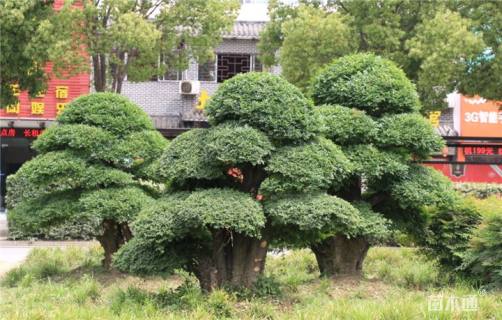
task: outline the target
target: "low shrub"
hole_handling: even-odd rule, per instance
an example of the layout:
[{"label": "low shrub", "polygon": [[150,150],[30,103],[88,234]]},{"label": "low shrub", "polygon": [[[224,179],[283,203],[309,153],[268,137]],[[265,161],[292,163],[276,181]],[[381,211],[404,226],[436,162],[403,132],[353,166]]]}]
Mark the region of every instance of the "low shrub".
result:
[{"label": "low shrub", "polygon": [[488,183],[455,183],[454,185],[455,189],[465,195],[469,196],[473,196],[477,198],[483,199],[491,196],[495,196],[502,197],[502,184]]},{"label": "low shrub", "polygon": [[29,229],[21,225],[15,217],[10,217],[11,213],[8,214],[9,232],[8,239],[17,240],[26,240],[30,239],[49,240],[92,240],[98,232],[98,222],[94,219],[90,217],[77,216],[72,218],[57,225],[53,225],[37,229],[34,231],[30,232]]},{"label": "low shrub", "polygon": [[480,211],[484,219],[479,227],[474,234],[466,254],[464,258],[464,262],[460,269],[466,271],[476,280],[487,287],[492,288],[502,288],[502,199],[493,196],[482,200],[475,200],[476,206]]},{"label": "low shrub", "polygon": [[428,256],[437,261],[444,270],[452,271],[459,267],[462,263],[463,256],[469,246],[469,242],[477,226],[481,221],[481,216],[474,203],[468,199],[456,201],[452,206],[440,206],[427,209],[425,213],[428,217],[428,221],[423,240],[423,250]]}]

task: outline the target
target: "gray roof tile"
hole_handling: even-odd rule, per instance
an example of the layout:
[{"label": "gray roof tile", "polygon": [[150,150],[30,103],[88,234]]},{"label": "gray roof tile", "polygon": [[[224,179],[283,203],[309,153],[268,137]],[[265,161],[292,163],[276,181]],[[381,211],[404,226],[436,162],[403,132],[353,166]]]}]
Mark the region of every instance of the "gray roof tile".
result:
[{"label": "gray roof tile", "polygon": [[259,39],[259,35],[264,26],[265,26],[266,22],[262,22],[240,21],[236,21],[231,31],[223,34],[223,38],[228,39]]}]

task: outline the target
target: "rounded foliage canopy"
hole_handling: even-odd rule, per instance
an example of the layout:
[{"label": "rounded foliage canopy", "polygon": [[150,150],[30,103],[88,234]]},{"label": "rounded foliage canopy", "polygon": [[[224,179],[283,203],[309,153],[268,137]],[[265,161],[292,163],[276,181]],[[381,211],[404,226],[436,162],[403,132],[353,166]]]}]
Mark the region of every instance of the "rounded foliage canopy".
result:
[{"label": "rounded foliage canopy", "polygon": [[348,108],[338,105],[323,105],[316,108],[321,114],[323,126],[323,134],[337,144],[341,146],[368,143],[373,142],[377,135],[377,125],[375,121],[361,110]]},{"label": "rounded foliage canopy", "polygon": [[[33,144],[39,155],[27,162],[13,175],[9,177],[8,204],[19,217],[32,215],[32,209],[38,202],[40,215],[52,216],[51,223],[63,223],[67,220],[79,215],[91,216],[100,222],[105,219],[111,219],[118,223],[129,222],[151,198],[139,189],[141,185],[139,179],[152,179],[146,169],[159,157],[167,142],[154,128],[148,116],[137,106],[124,97],[116,94],[106,93],[97,93],[79,97],[71,102],[65,110],[58,118],[58,123],[44,132]],[[55,211],[58,205],[62,208],[61,214]],[[64,206],[60,204],[63,200],[69,203]]]},{"label": "rounded foliage canopy", "polygon": [[[212,188],[199,190],[192,192],[179,192],[171,194],[167,197],[159,199],[151,206],[146,207],[139,215],[133,226],[135,236],[151,243],[163,244],[174,241],[186,236],[189,231],[209,228],[205,231],[223,229],[257,237],[265,223],[265,218],[262,208],[259,203],[251,198],[249,194],[230,189]],[[205,232],[199,232],[201,236]]]},{"label": "rounded foliage canopy", "polygon": [[128,187],[118,187],[102,189],[87,192],[82,195],[79,200],[81,209],[86,212],[103,220],[107,219],[114,220],[120,223],[132,221],[132,220],[144,206],[146,206],[154,200],[144,192],[144,191],[137,187],[130,186]]},{"label": "rounded foliage canopy", "polygon": [[364,53],[345,56],[337,59],[329,65],[314,79],[312,96],[316,105],[329,104],[337,104],[361,110],[372,116],[378,117],[388,114],[394,114],[419,111],[420,106],[418,96],[414,86],[402,70],[389,60],[370,54]]},{"label": "rounded foliage canopy", "polygon": [[305,144],[294,146],[286,146],[279,149],[273,154],[265,169],[271,175],[262,183],[261,190],[265,192],[300,192],[320,190],[326,190],[330,187],[341,183],[350,173],[352,166],[339,147],[329,140],[324,138],[318,138],[318,139]]},{"label": "rounded foliage canopy", "polygon": [[117,94],[109,93],[95,93],[83,96],[72,101],[58,118],[58,122],[63,125],[68,124],[82,124],[101,128],[110,132],[117,136],[124,136],[137,131],[148,130],[154,130],[153,124],[147,114],[125,97]]},{"label": "rounded foliage canopy", "polygon": [[206,108],[206,113],[211,124],[216,125],[229,121],[233,121],[240,125],[248,125],[264,132],[273,142],[306,141],[312,138],[319,131],[319,119],[310,102],[297,88],[282,78],[266,73],[246,73],[237,75],[221,84],[216,92],[210,100]]},{"label": "rounded foliage canopy", "polygon": [[424,117],[419,114],[400,114],[386,117],[380,119],[379,124],[380,125],[377,144],[384,148],[404,149],[407,153],[411,153],[421,159],[427,158],[431,153],[440,151],[444,144],[442,138],[435,132],[433,127]]},{"label": "rounded foliage canopy", "polygon": [[222,176],[223,170],[213,159],[208,157],[207,141],[206,137],[208,133],[208,129],[193,129],[183,133],[175,138],[165,150],[160,159],[160,174],[170,181],[181,184],[190,179],[214,179]]},{"label": "rounded foliage canopy", "polygon": [[233,165],[238,164],[249,163],[253,165],[264,164],[266,159],[271,153],[274,148],[265,134],[247,125],[241,125],[229,123],[210,128],[207,137],[207,149],[209,158],[213,158],[220,162]]},{"label": "rounded foliage canopy", "polygon": [[398,204],[403,209],[408,209],[419,208],[425,206],[431,206],[448,207],[458,200],[457,196],[453,189],[451,181],[441,173],[432,168],[416,165],[410,167],[409,171],[402,179],[391,186],[391,196]]}]

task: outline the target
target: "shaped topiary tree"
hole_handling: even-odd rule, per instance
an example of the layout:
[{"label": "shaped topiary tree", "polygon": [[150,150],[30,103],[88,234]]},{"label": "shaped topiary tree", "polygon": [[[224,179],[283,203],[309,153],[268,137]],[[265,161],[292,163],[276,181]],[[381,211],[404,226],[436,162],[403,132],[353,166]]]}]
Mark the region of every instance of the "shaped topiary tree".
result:
[{"label": "shaped topiary tree", "polygon": [[119,269],[136,273],[169,272],[174,268],[181,267],[193,272],[198,278],[203,289],[208,290],[227,285],[250,287],[263,272],[267,251],[271,242],[292,246],[306,246],[338,233],[350,236],[364,236],[386,231],[383,218],[370,228],[364,218],[366,214],[342,199],[326,194],[329,188],[346,180],[352,170],[352,166],[339,147],[329,140],[319,136],[320,118],[310,101],[303,96],[299,90],[280,77],[265,73],[249,73],[233,77],[222,84],[211,99],[206,110],[211,127],[207,129],[194,129],[179,136],[173,140],[161,158],[161,171],[169,184],[170,192],[153,206],[143,211],[132,226],[136,237],[119,250],[115,262]]},{"label": "shaped topiary tree", "polygon": [[[370,221],[383,216],[393,222],[393,226],[423,236],[426,220],[421,209],[427,206],[449,206],[457,200],[451,185],[446,177],[430,168],[422,167],[416,162],[428,158],[431,153],[440,151],[443,146],[442,138],[435,133],[433,127],[418,113],[420,106],[415,87],[406,77],[403,71],[390,61],[370,54],[357,54],[337,59],[323,70],[313,82],[313,99],[324,120],[324,135],[342,148],[343,152],[351,162],[354,168],[349,177],[337,186],[332,186],[329,193],[364,207],[367,228],[372,228],[377,225]],[[325,275],[360,274],[364,258],[373,238],[364,236],[347,238],[344,234],[338,234],[312,246],[321,270]]]},{"label": "shaped topiary tree", "polygon": [[25,163],[16,174],[8,178],[8,194],[9,218],[17,227],[34,230],[50,225],[60,224],[70,219],[81,217],[93,220],[96,224],[96,236],[104,249],[105,255],[103,262],[105,267],[110,267],[112,254],[132,236],[128,224],[142,208],[153,200],[150,189],[144,187],[145,182],[154,178],[153,164],[167,145],[167,141],[154,129],[148,116],[138,107],[122,96],[106,93],[97,93],[81,97],[71,102],[58,118],[58,124],[48,129],[33,142],[33,148],[39,153],[35,158]]}]

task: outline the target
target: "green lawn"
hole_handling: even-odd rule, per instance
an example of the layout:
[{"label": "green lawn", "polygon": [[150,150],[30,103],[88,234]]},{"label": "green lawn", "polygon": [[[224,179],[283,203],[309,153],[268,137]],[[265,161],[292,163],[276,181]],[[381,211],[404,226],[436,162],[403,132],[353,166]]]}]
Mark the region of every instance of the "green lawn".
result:
[{"label": "green lawn", "polygon": [[[261,280],[256,290],[252,292],[234,292],[217,291],[208,296],[202,295],[190,276],[182,273],[165,279],[157,278],[139,278],[116,273],[111,274],[103,272],[99,266],[100,250],[96,248],[87,249],[69,248],[64,251],[57,249],[35,249],[22,266],[4,275],[0,289],[0,319],[212,319],[230,318],[243,319],[458,319],[502,319],[502,294],[498,292],[485,292],[460,283],[446,285],[446,278],[439,274],[434,265],[420,257],[413,249],[381,248],[371,249],[366,263],[364,280],[351,279],[335,280],[318,278],[318,272],[314,257],[308,250],[293,251],[281,256],[269,257],[267,265],[267,277]],[[428,311],[429,304],[442,303],[444,311]],[[470,301],[472,311],[463,310],[462,302]]]}]

